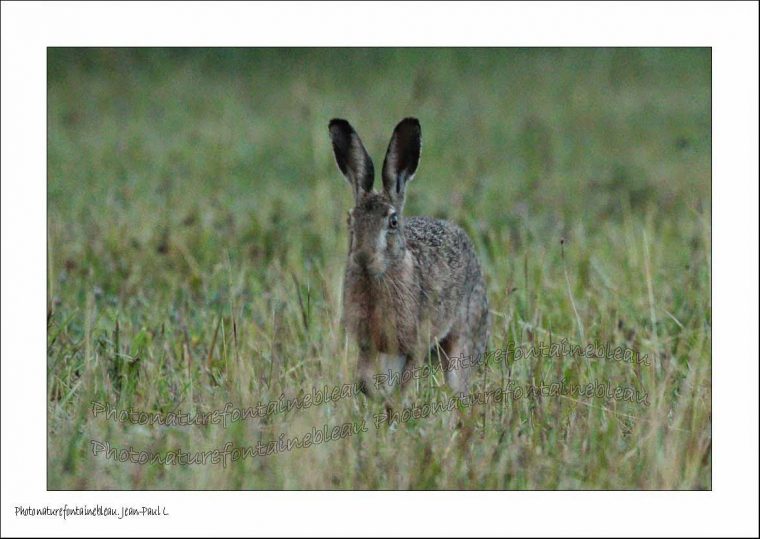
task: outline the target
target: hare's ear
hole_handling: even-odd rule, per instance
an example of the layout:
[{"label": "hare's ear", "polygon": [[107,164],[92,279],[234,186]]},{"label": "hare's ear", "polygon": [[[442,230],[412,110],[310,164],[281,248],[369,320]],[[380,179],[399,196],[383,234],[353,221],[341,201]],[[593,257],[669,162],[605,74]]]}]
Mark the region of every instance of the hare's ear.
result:
[{"label": "hare's ear", "polygon": [[384,161],[382,174],[384,190],[399,210],[403,207],[405,188],[406,184],[413,179],[419,163],[421,148],[421,128],[419,122],[416,118],[405,118],[395,128]]},{"label": "hare's ear", "polygon": [[339,168],[353,188],[356,198],[362,191],[370,193],[374,180],[374,166],[358,135],[350,124],[345,119],[334,119],[328,124],[336,162]]}]

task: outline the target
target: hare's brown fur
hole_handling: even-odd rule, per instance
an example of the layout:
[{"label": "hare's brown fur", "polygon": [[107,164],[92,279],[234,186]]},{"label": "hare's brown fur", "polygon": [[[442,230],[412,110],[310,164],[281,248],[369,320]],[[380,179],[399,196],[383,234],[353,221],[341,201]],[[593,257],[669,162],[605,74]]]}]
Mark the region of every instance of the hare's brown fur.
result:
[{"label": "hare's brown fur", "polygon": [[[351,212],[349,223],[351,238],[344,280],[344,321],[347,329],[357,340],[359,347],[359,376],[362,386],[369,391],[375,387],[374,376],[384,370],[383,358],[395,358],[398,368],[405,372],[417,367],[432,349],[439,352],[448,383],[457,392],[467,391],[470,372],[485,352],[490,322],[485,285],[479,262],[469,238],[463,230],[451,222],[425,217],[402,218],[405,185],[412,179],[419,160],[420,138],[419,122],[407,118],[397,126],[388,149],[383,169],[383,191],[378,193],[371,190],[375,168],[355,132],[346,121],[332,120],[330,129],[338,165],[354,188],[356,206]],[[412,379],[401,372],[400,380]]]}]

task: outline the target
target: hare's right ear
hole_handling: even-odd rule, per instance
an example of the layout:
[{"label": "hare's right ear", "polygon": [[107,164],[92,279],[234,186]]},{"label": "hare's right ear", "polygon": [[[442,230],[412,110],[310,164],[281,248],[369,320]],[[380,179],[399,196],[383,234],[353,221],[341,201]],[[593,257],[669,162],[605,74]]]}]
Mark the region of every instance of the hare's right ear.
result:
[{"label": "hare's right ear", "polygon": [[329,129],[336,161],[339,168],[353,188],[356,199],[363,192],[371,192],[374,179],[374,166],[358,135],[350,124],[344,119],[332,119],[329,124]]},{"label": "hare's right ear", "polygon": [[395,128],[389,144],[383,166],[382,175],[384,190],[400,213],[404,205],[405,191],[406,184],[412,180],[419,164],[421,148],[421,129],[419,121],[415,118],[404,118]]}]

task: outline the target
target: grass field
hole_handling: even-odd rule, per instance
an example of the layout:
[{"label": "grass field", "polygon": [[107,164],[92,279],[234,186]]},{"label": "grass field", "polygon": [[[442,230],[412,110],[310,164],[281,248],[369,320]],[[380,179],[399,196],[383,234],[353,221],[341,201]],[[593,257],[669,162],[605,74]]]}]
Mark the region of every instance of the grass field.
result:
[{"label": "grass field", "polygon": [[[711,489],[711,58],[707,49],[522,49],[168,50],[48,49],[48,488],[53,489]],[[354,123],[377,165],[398,119],[418,116],[423,130],[422,162],[408,193],[405,213],[449,218],[469,231],[484,266],[493,321],[489,349],[507,352],[478,371],[472,390],[476,395],[510,387],[507,398],[375,427],[374,418],[384,407],[362,395],[224,424],[177,426],[140,423],[93,413],[94,406],[153,414],[200,413],[294,399],[320,389],[354,383],[356,347],[342,332],[340,302],[350,190],[335,165],[326,128],[336,115]],[[178,450],[194,453],[290,438],[316,429],[365,422],[365,428],[337,440],[222,464],[123,463],[92,451],[98,444],[161,455]],[[530,394],[529,388],[556,382],[632,389],[642,399]],[[618,347],[633,352],[635,361],[561,354],[526,357],[521,351],[562,343]],[[397,409],[450,398],[440,376],[417,381]]]}]

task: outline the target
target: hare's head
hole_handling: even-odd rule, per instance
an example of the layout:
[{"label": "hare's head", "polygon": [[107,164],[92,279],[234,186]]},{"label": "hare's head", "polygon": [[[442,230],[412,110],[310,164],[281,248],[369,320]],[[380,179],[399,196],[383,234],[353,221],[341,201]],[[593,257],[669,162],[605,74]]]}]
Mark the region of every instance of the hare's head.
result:
[{"label": "hare's head", "polygon": [[353,189],[356,204],[349,214],[350,247],[349,264],[374,276],[382,276],[390,265],[402,259],[405,251],[402,214],[406,184],[412,180],[419,162],[421,147],[421,128],[417,119],[407,118],[399,123],[394,130],[383,164],[382,175],[383,188],[381,192],[373,192],[374,166],[357,133],[347,121],[335,118],[328,124],[337,165]]}]

